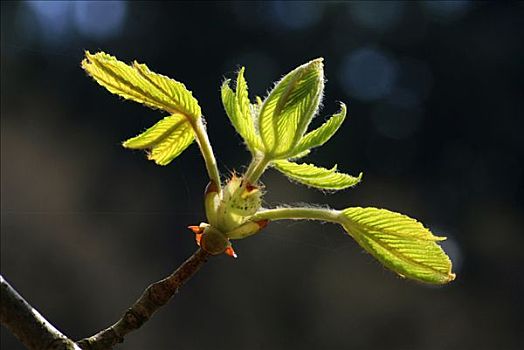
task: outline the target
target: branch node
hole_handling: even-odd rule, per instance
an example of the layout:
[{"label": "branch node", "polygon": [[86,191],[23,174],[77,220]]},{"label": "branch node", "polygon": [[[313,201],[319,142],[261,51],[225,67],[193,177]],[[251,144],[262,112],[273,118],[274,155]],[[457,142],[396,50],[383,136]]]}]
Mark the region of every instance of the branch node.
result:
[{"label": "branch node", "polygon": [[[147,319],[147,317],[136,312],[131,308],[129,308],[125,313],[123,317],[124,321],[128,326],[128,327],[132,329],[136,329],[140,327]],[[122,338],[119,334],[115,334],[120,338]],[[116,330],[115,333],[117,333]]]}]

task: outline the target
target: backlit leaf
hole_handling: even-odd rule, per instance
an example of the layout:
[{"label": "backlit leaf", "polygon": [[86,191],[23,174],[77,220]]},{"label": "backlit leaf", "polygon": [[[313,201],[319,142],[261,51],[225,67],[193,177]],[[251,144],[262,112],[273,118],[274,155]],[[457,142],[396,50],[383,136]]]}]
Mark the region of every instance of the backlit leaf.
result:
[{"label": "backlit leaf", "polygon": [[149,82],[171,101],[171,103],[175,109],[195,119],[201,117],[201,109],[196,99],[192,96],[192,92],[187,89],[184,84],[176,81],[166,76],[150,71],[148,67],[144,64],[141,64],[135,61],[133,67],[143,78]]},{"label": "backlit leaf", "polygon": [[341,102],[341,108],[340,112],[334,115],[327,121],[318,128],[308,133],[302,138],[297,146],[294,151],[298,154],[303,152],[312,148],[318,147],[324,144],[334,135],[341,125],[345,119],[346,115],[346,105]]},{"label": "backlit leaf", "polygon": [[132,65],[128,65],[118,60],[113,56],[100,52],[93,54],[86,52],[86,57],[82,62],[82,66],[98,83],[109,91],[122,97],[128,99],[144,104],[150,107],[164,110],[172,114],[177,113],[182,113],[188,117],[193,118],[197,118],[201,116],[201,111],[197,101],[189,90],[187,90],[183,84],[162,75],[151,72],[145,65],[136,63]]},{"label": "backlit leaf", "polygon": [[194,140],[194,134],[190,124],[185,122],[175,129],[159,143],[153,146],[148,156],[149,159],[154,160],[157,165],[167,165],[187,148]]},{"label": "backlit leaf", "polygon": [[255,130],[253,115],[254,111],[252,106],[249,101],[247,84],[244,78],[244,67],[239,72],[237,78],[236,90],[234,93],[229,86],[229,80],[227,80],[223,83],[221,91],[223,105],[230,120],[238,133],[241,135],[250,151],[253,153],[255,149],[260,149],[260,143],[259,138]]},{"label": "backlit leaf", "polygon": [[151,147],[158,143],[168,136],[171,132],[177,128],[179,128],[182,124],[187,122],[186,118],[180,114],[176,114],[168,116],[161,120],[138,136],[134,137],[123,142],[123,146],[126,148],[135,149],[146,149]]},{"label": "backlit leaf", "polygon": [[184,115],[180,114],[174,114],[163,119],[151,127],[141,134],[124,142],[122,146],[132,149],[149,149],[148,158],[155,161],[158,165],[167,165],[191,144],[194,139],[194,134],[190,124]]},{"label": "backlit leaf", "polygon": [[418,221],[401,214],[389,211],[384,209],[355,207],[346,209],[341,212],[341,223],[349,234],[366,250],[386,266],[404,277],[435,284],[443,284],[451,281],[456,277],[451,271],[452,265],[450,259],[436,242],[446,239],[434,235]]},{"label": "backlit leaf", "polygon": [[251,104],[251,109],[253,117],[254,115],[254,120],[258,120],[258,117],[260,113],[260,111],[262,107],[263,102],[261,98],[258,96],[256,96],[255,99],[255,103]]},{"label": "backlit leaf", "polygon": [[361,180],[362,172],[357,178],[346,174],[337,172],[336,166],[330,169],[319,167],[305,163],[299,164],[285,160],[278,160],[273,162],[274,167],[289,178],[300,183],[316,188],[330,190],[341,190],[355,185]]},{"label": "backlit leaf", "polygon": [[273,159],[282,159],[291,154],[305,132],[318,108],[324,87],[324,83],[322,59],[316,59],[297,68],[282,78],[275,86],[263,103],[258,120],[258,129],[265,148],[266,154]]},{"label": "backlit leaf", "polygon": [[295,154],[289,158],[287,159],[293,161],[304,157],[310,154],[312,152],[309,149],[302,152]]}]

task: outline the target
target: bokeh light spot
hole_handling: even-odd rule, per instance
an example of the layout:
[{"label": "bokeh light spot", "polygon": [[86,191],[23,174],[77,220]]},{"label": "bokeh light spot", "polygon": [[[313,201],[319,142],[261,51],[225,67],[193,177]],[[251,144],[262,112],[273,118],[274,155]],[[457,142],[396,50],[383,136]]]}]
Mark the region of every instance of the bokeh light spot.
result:
[{"label": "bokeh light spot", "polygon": [[99,39],[104,38],[113,37],[120,33],[124,22],[127,9],[127,4],[123,1],[79,1],[74,3],[74,22],[79,32],[85,36]]},{"label": "bokeh light spot", "polygon": [[41,39],[48,44],[59,44],[68,40],[71,34],[70,28],[71,26],[71,20],[70,16],[72,7],[74,3],[63,1],[28,1],[25,3],[36,18],[35,23],[31,22],[26,22],[26,25],[38,27],[38,32]]},{"label": "bokeh light spot", "polygon": [[382,32],[392,28],[402,19],[405,3],[401,2],[393,1],[386,2],[382,1],[359,1],[355,2],[350,2],[348,5],[349,12],[356,24],[362,27]]},{"label": "bokeh light spot", "polygon": [[472,5],[471,1],[464,0],[462,1],[426,1],[422,2],[422,5],[426,11],[430,14],[433,19],[441,21],[450,21],[458,19],[464,16],[468,12]]},{"label": "bokeh light spot", "polygon": [[273,19],[279,27],[282,27],[293,30],[298,30],[307,28],[317,23],[321,19],[323,12],[323,4],[318,2],[290,1],[275,1],[270,2],[272,15]]},{"label": "bokeh light spot", "polygon": [[343,61],[340,74],[342,86],[349,95],[364,101],[371,101],[379,99],[389,94],[395,82],[397,74],[397,67],[393,60],[380,50],[372,48],[360,48],[348,55]]}]

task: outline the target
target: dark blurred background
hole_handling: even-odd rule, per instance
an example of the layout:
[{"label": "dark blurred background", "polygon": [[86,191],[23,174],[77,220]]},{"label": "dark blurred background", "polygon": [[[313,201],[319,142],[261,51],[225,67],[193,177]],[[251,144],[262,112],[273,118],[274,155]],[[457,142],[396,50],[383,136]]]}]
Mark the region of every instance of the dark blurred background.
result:
[{"label": "dark blurred background", "polygon": [[[263,233],[234,244],[240,259],[214,258],[145,327],[127,337],[121,349],[520,349],[524,344],[523,201],[523,2],[190,2],[1,2],[1,272],[26,299],[67,335],[78,340],[112,324],[148,284],[167,275],[197,248],[186,226],[203,221],[202,194],[207,181],[199,149],[193,145],[168,167],[158,167],[141,153],[122,149],[120,143],[161,119],[161,113],[115,97],[93,82],[79,67],[84,50],[104,50],[127,62],[136,59],[186,84],[201,102],[221,171],[243,170],[249,157],[223,112],[219,96],[219,84],[244,64],[252,97],[265,94],[277,78],[312,58],[324,56],[327,82],[323,110],[312,126],[317,126],[338,108],[337,100],[349,104],[349,117],[339,132],[325,147],[314,151],[307,161],[355,174],[364,171],[364,181],[355,188],[331,196],[294,184],[270,169],[262,180],[267,187],[266,206],[306,201],[341,208],[354,205],[383,207],[417,217],[439,235],[450,237],[442,246],[453,259],[457,280],[445,287],[430,287],[401,279],[381,266],[334,224],[274,222]],[[17,340],[2,327],[1,349],[22,349]]]}]

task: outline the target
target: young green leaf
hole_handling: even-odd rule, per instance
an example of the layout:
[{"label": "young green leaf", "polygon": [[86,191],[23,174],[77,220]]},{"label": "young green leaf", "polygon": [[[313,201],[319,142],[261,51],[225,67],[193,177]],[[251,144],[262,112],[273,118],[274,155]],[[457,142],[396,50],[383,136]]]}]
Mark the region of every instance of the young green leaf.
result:
[{"label": "young green leaf", "polygon": [[270,159],[283,159],[292,154],[294,148],[298,143],[308,127],[318,108],[323,91],[324,83],[322,59],[316,59],[301,66],[286,75],[273,89],[263,103],[258,120],[258,129],[265,148],[266,156]]},{"label": "young green leaf", "polygon": [[175,129],[180,127],[182,124],[187,122],[186,118],[180,114],[175,114],[166,117],[161,120],[151,127],[139,135],[123,142],[122,144],[125,148],[134,149],[145,149],[150,148],[164,139]]},{"label": "young green leaf", "polygon": [[116,59],[115,57],[102,52],[92,54],[87,51],[86,57],[82,62],[83,69],[97,81],[102,86],[112,93],[116,94],[126,99],[129,99],[146,105],[152,108],[162,109],[172,114],[177,113],[181,113],[185,115],[189,118],[195,119],[201,117],[201,111],[197,101],[189,90],[187,90],[183,84],[162,75],[151,72],[146,66],[135,62],[132,66],[126,64]]},{"label": "young green leaf", "polygon": [[[141,76],[159,91],[171,102],[172,108],[194,119],[201,117],[202,113],[197,100],[192,96],[192,92],[187,89],[184,84],[176,81],[166,76],[150,71],[146,65],[134,61],[132,66]],[[175,111],[167,111],[173,113]]]},{"label": "young green leaf", "polygon": [[226,80],[223,84],[221,90],[222,101],[227,114],[230,120],[238,133],[241,135],[250,151],[254,153],[256,149],[260,149],[260,144],[259,137],[255,130],[253,115],[253,108],[249,101],[247,84],[244,77],[244,67],[238,73],[237,79],[236,92],[233,92],[229,86],[229,80]]},{"label": "young green leaf", "polygon": [[180,114],[176,114],[164,118],[141,134],[124,142],[122,146],[132,149],[151,149],[148,158],[153,160],[160,165],[167,165],[192,143],[194,136],[191,126],[184,115]]},{"label": "young green leaf", "polygon": [[341,190],[355,185],[360,182],[362,176],[362,172],[357,178],[346,174],[337,172],[337,168],[335,165],[333,168],[329,169],[324,168],[305,163],[299,164],[285,160],[278,160],[273,162],[274,167],[289,178],[303,184],[320,189],[331,190]]},{"label": "young green leaf", "polygon": [[307,150],[295,154],[289,158],[287,159],[290,160],[296,160],[304,157],[310,154],[311,152],[308,148]]},{"label": "young green leaf", "polygon": [[263,103],[262,99],[258,96],[256,96],[255,99],[255,103],[251,104],[251,110],[255,120],[257,120],[261,110]]},{"label": "young green leaf", "polygon": [[166,165],[168,164],[185,150],[194,140],[194,134],[190,124],[186,122],[179,125],[179,127],[174,129],[167,137],[153,147],[148,155],[148,159],[153,160],[159,165]]},{"label": "young green leaf", "polygon": [[347,232],[366,250],[386,266],[402,276],[429,283],[442,284],[452,281],[456,276],[451,271],[452,266],[449,258],[436,242],[446,238],[435,236],[419,222],[404,215],[383,209],[354,207],[341,211],[341,223]]},{"label": "young green leaf", "polygon": [[327,142],[336,132],[342,124],[345,119],[346,115],[346,105],[342,102],[340,112],[334,115],[327,121],[318,128],[308,133],[302,138],[297,146],[294,150],[294,154],[299,154],[309,149],[321,146]]}]

